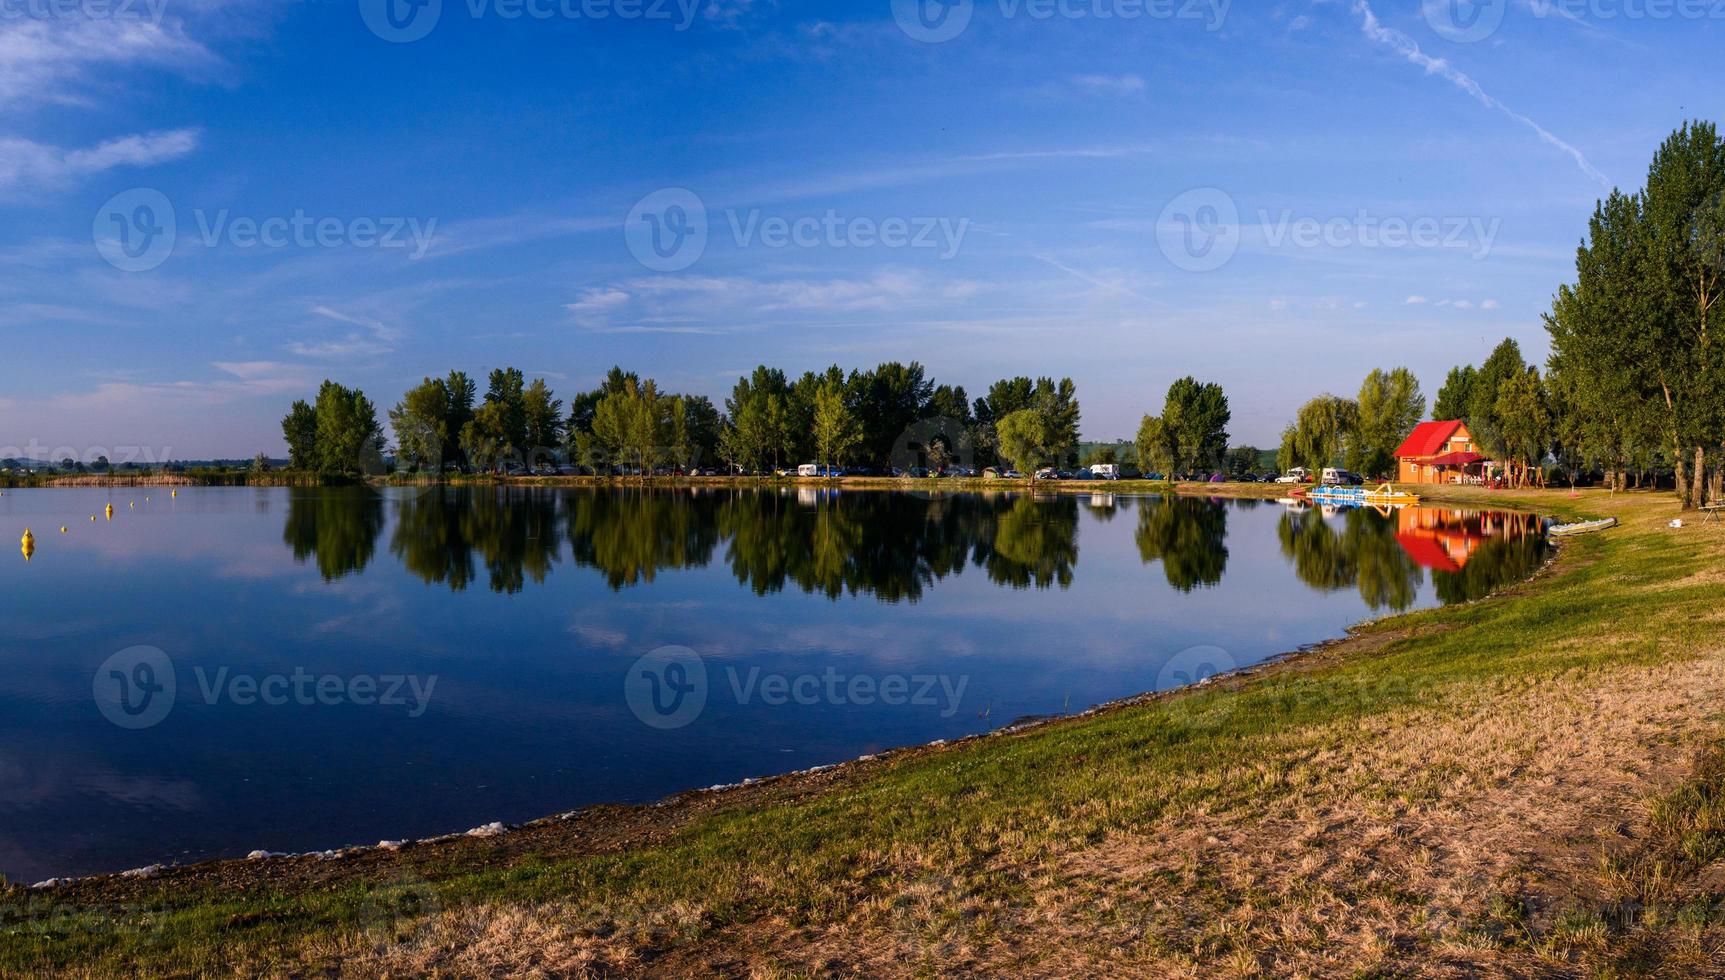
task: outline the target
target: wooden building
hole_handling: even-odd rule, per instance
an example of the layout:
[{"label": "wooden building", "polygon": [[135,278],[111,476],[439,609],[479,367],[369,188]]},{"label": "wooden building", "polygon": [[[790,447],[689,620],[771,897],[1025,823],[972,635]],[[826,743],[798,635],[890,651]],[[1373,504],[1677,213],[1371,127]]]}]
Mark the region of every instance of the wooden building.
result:
[{"label": "wooden building", "polygon": [[1409,484],[1444,484],[1469,482],[1482,477],[1489,463],[1478,451],[1464,422],[1454,420],[1424,422],[1417,426],[1394,454],[1397,460],[1397,482]]}]

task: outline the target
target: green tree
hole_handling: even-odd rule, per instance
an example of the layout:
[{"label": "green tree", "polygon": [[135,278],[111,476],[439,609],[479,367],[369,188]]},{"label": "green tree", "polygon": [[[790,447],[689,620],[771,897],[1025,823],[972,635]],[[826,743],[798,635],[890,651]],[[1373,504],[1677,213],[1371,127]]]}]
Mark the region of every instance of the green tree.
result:
[{"label": "green tree", "polygon": [[1191,377],[1183,377],[1171,385],[1166,396],[1162,420],[1173,451],[1175,468],[1187,473],[1219,466],[1226,451],[1228,438],[1227,427],[1231,419],[1228,401],[1221,387],[1212,383],[1202,383]]},{"label": "green tree", "polygon": [[1146,473],[1160,473],[1171,479],[1176,464],[1177,448],[1162,416],[1144,415],[1136,439],[1136,450],[1140,468]]},{"label": "green tree", "polygon": [[460,449],[459,440],[466,427],[473,419],[477,390],[475,382],[464,372],[452,370],[443,382],[447,402],[446,415],[442,426],[444,459],[463,463],[467,462]]},{"label": "green tree", "polygon": [[562,444],[562,402],[554,397],[552,391],[543,379],[535,379],[522,393],[525,444],[535,457],[550,455],[554,449]]},{"label": "green tree", "polygon": [[1436,420],[1447,421],[1460,420],[1466,422],[1471,399],[1471,394],[1477,371],[1471,364],[1452,368],[1439,392],[1433,407],[1433,413]]},{"label": "green tree", "polygon": [[1497,405],[1504,383],[1525,373],[1527,366],[1522,357],[1519,346],[1512,338],[1506,338],[1493,351],[1479,369],[1470,392],[1468,426],[1476,444],[1482,447],[1486,453],[1495,457],[1506,453],[1500,417],[1497,413]]},{"label": "green tree", "polygon": [[381,427],[377,419],[374,405],[360,391],[326,380],[321,386],[315,403],[317,460],[319,469],[325,472],[347,475],[360,475],[372,464],[381,462]]},{"label": "green tree", "polygon": [[1349,444],[1348,468],[1367,474],[1380,475],[1390,473],[1395,466],[1394,451],[1424,418],[1426,403],[1417,380],[1410,370],[1399,367],[1387,372],[1376,368],[1369,374],[1362,385],[1357,402],[1358,412],[1358,432]]},{"label": "green tree", "polygon": [[1034,409],[1022,409],[1006,416],[996,423],[1000,454],[1021,472],[1030,476],[1050,458],[1049,446],[1053,440],[1044,416]]},{"label": "green tree", "polygon": [[1503,457],[1512,485],[1522,486],[1530,483],[1529,468],[1538,466],[1548,450],[1550,433],[1550,417],[1546,405],[1546,398],[1538,370],[1530,367],[1519,375],[1507,379],[1499,386],[1500,396],[1494,409],[1504,450]]},{"label": "green tree", "polygon": [[1237,477],[1255,472],[1260,466],[1261,452],[1255,446],[1237,446],[1228,451],[1225,462],[1225,468],[1228,473]]},{"label": "green tree", "polygon": [[304,400],[295,400],[282,423],[283,434],[288,448],[290,468],[298,470],[310,470],[318,468],[320,460],[317,447],[318,423],[315,409]]},{"label": "green tree", "polygon": [[1357,431],[1359,414],[1357,405],[1353,401],[1326,394],[1305,403],[1297,413],[1293,443],[1293,455],[1298,464],[1315,473],[1332,466],[1343,453]]},{"label": "green tree", "polygon": [[846,404],[843,388],[836,384],[826,383],[816,390],[812,423],[813,436],[819,462],[828,467],[843,462],[846,457],[862,440],[862,429]]},{"label": "green tree", "polygon": [[396,440],[398,459],[407,467],[415,469],[439,469],[453,448],[447,426],[451,417],[449,390],[443,380],[425,378],[419,385],[406,392],[402,400],[387,414]]}]

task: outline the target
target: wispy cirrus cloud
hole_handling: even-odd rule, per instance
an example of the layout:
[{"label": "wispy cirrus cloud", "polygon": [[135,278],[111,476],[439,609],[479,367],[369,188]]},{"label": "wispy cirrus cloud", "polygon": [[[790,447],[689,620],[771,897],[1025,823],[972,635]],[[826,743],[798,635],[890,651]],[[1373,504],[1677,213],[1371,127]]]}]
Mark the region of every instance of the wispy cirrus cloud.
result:
[{"label": "wispy cirrus cloud", "polygon": [[1383,25],[1367,0],[1354,0],[1353,11],[1360,16],[1363,34],[1372,42],[1395,52],[1432,75],[1446,80],[1488,108],[1497,110],[1535,133],[1542,141],[1569,156],[1587,176],[1606,188],[1611,187],[1611,181],[1589,161],[1579,149],[1555,135],[1527,116],[1512,109],[1487,92],[1470,76],[1455,67],[1446,60],[1426,54],[1413,39],[1403,32]]},{"label": "wispy cirrus cloud", "polygon": [[315,305],[308,310],[313,316],[361,328],[364,332],[351,332],[339,338],[309,343],[303,342],[292,342],[284,346],[288,352],[302,357],[323,358],[379,356],[394,351],[405,332],[378,319],[343,312],[324,305]]},{"label": "wispy cirrus cloud", "polygon": [[33,189],[55,189],[85,177],[122,167],[141,167],[180,159],[195,151],[199,142],[199,131],[188,128],[123,136],[86,148],[69,150],[24,139],[0,139],[0,194]]}]

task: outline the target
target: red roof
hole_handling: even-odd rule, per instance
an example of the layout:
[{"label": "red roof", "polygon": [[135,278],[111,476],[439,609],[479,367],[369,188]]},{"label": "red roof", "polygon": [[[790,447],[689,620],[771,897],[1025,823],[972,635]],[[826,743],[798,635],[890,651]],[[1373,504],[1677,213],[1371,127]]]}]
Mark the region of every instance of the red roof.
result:
[{"label": "red roof", "polygon": [[1454,434],[1463,424],[1460,420],[1424,422],[1418,425],[1393,455],[1398,458],[1423,457],[1435,455],[1442,450]]},{"label": "red roof", "polygon": [[1429,569],[1450,572],[1458,572],[1462,568],[1433,537],[1412,532],[1402,532],[1397,535],[1398,543],[1410,557],[1419,565]]}]

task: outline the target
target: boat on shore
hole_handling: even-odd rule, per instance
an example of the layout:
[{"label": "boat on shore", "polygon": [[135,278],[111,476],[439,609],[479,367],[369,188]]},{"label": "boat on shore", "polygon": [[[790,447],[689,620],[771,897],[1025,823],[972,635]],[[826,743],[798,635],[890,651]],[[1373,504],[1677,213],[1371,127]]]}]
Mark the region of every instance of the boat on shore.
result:
[{"label": "boat on shore", "polygon": [[1617,518],[1605,518],[1599,520],[1553,525],[1549,531],[1549,535],[1556,537],[1578,535],[1608,529],[1617,525]]}]

